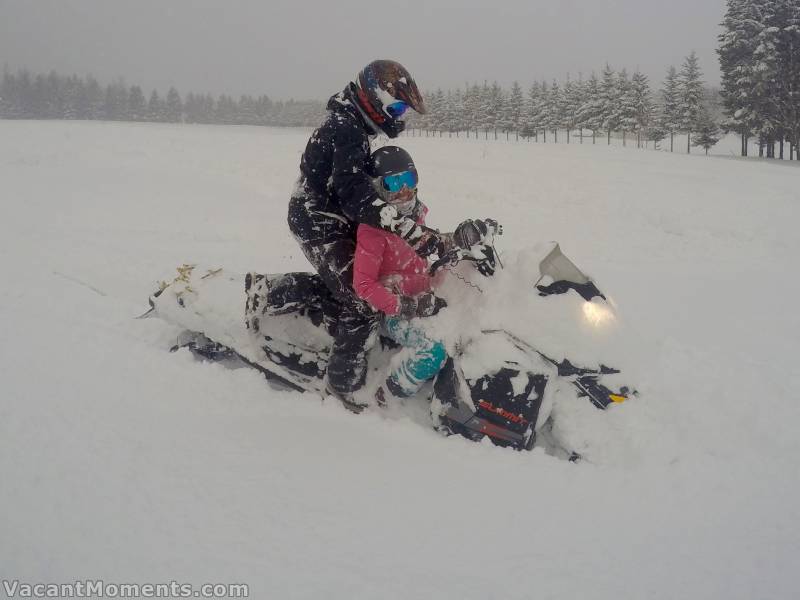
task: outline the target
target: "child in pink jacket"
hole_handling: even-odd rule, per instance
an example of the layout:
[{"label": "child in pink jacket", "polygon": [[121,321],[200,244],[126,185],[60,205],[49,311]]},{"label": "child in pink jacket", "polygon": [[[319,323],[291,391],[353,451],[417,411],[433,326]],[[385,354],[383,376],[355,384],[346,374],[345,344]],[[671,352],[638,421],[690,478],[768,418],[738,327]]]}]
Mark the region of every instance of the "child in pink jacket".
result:
[{"label": "child in pink jacket", "polygon": [[[405,398],[417,392],[424,382],[434,377],[445,363],[446,352],[443,344],[426,336],[423,330],[414,324],[413,318],[433,316],[446,305],[445,301],[432,293],[432,277],[428,274],[429,265],[400,236],[365,224],[360,224],[357,233],[353,285],[358,296],[384,315],[384,327],[390,337],[405,348],[400,361],[394,362],[389,376],[375,394],[379,404],[385,404],[390,397]],[[417,199],[416,190],[418,178],[414,163],[406,151],[396,146],[384,146],[371,155],[369,171],[382,198],[402,214],[413,218],[422,225],[428,209]]]}]

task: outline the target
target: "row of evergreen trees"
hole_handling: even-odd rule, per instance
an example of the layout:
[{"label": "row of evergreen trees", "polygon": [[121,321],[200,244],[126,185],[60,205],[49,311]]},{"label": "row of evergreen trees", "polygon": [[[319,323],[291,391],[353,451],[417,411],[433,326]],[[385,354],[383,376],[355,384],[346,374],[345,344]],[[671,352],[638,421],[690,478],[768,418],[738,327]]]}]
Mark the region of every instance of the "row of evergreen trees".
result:
[{"label": "row of evergreen trees", "polygon": [[94,77],[63,76],[53,72],[48,75],[33,75],[25,69],[13,74],[5,70],[0,88],[0,119],[71,119],[238,124],[282,126],[313,126],[319,123],[324,113],[324,104],[316,101],[272,101],[266,94],[255,98],[244,95],[238,101],[226,94],[219,97],[190,93],[183,100],[176,89],[171,87],[163,97],[154,89],[147,99],[139,85],[128,86],[120,81],[102,87]]},{"label": "row of evergreen trees", "polygon": [[[460,90],[428,94],[429,115],[412,117],[411,127],[453,132],[492,129],[537,138],[551,132],[556,142],[559,130],[590,130],[593,140],[598,132],[606,132],[610,144],[611,132],[622,132],[623,143],[627,134],[635,134],[640,145],[642,140],[659,141],[678,132],[696,133],[695,143],[707,149],[718,141],[717,129],[705,108],[703,85],[695,53],[687,58],[680,73],[671,67],[665,81],[661,103],[654,103],[647,76],[637,72],[629,77],[625,69],[617,73],[607,64],[600,78],[593,74],[588,80],[532,84],[526,97],[516,82],[508,92],[496,84],[472,85]],[[120,81],[102,87],[93,77],[63,76],[56,73],[32,75],[25,69],[13,74],[5,70],[0,88],[0,119],[89,119],[286,126],[316,126],[324,115],[324,104],[314,101],[273,102],[268,96],[242,96],[238,101],[227,95],[213,96],[190,93],[183,99],[173,87],[163,97],[154,89],[147,100],[139,85],[128,86]]]},{"label": "row of evergreen trees", "polygon": [[767,157],[775,157],[775,144],[779,143],[780,158],[784,158],[784,139],[790,142],[790,160],[800,143],[800,0],[728,0],[718,50],[722,75],[722,95],[726,117],[723,124],[726,129],[740,134],[742,138],[742,156],[747,155],[747,139],[754,136],[758,138],[762,155],[766,147]]},{"label": "row of evergreen trees", "polygon": [[670,67],[659,97],[655,99],[647,76],[637,71],[631,75],[624,69],[617,73],[607,64],[599,77],[594,74],[587,80],[572,80],[534,83],[525,95],[516,81],[508,91],[496,84],[469,85],[462,89],[427,94],[429,110],[428,115],[411,117],[414,127],[452,132],[484,130],[497,130],[526,137],[547,138],[547,132],[556,142],[559,130],[566,131],[568,138],[572,130],[588,130],[594,141],[598,132],[605,133],[610,144],[612,132],[621,133],[624,143],[628,134],[635,135],[639,145],[645,140],[660,141],[669,136],[673,142],[675,133],[687,133],[689,145],[694,134],[694,143],[708,149],[719,140],[719,130],[712,116],[712,94],[706,92],[696,54],[692,53],[686,59],[680,72]]}]

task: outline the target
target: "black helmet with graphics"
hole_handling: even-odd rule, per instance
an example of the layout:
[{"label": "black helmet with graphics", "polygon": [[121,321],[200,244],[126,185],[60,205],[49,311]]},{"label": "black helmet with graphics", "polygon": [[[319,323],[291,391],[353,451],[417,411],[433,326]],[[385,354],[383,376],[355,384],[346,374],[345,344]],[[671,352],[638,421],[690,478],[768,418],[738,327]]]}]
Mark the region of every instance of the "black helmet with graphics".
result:
[{"label": "black helmet with graphics", "polygon": [[388,60],[374,60],[360,71],[355,82],[355,96],[359,106],[374,125],[391,138],[397,137],[405,128],[403,117],[405,112],[410,108],[421,114],[426,114],[426,110],[422,96],[414,80],[406,69],[396,61]]}]

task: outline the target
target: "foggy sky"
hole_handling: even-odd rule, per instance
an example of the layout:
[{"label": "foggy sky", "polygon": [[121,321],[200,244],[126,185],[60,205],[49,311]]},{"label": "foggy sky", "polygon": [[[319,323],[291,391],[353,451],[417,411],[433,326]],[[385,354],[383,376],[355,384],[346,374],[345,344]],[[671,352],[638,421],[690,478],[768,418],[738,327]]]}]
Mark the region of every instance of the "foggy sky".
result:
[{"label": "foggy sky", "polygon": [[301,98],[323,99],[344,86],[364,64],[375,58],[393,58],[407,66],[423,89],[463,86],[465,82],[497,81],[506,87],[516,78],[526,89],[532,81],[599,72],[607,61],[616,69],[641,70],[650,76],[653,87],[658,88],[669,65],[679,66],[691,50],[697,51],[706,81],[714,85],[720,79],[715,47],[726,0],[498,0],[492,1],[424,0],[322,0],[0,0],[0,67],[94,75],[104,84],[122,76],[128,84],[164,90],[173,85],[181,91],[239,94],[267,94],[276,99]]}]

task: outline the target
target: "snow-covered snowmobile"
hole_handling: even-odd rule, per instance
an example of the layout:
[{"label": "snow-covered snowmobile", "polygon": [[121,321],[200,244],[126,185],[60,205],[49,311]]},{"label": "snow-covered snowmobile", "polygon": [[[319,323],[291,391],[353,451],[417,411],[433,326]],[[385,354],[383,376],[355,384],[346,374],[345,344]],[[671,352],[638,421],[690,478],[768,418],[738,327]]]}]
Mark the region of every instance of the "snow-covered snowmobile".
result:
[{"label": "snow-covered snowmobile", "polygon": [[[458,256],[445,257],[437,266],[446,270],[445,283],[436,291],[449,301],[446,310],[423,321],[445,339],[449,357],[435,380],[421,392],[430,406],[431,424],[440,431],[477,440],[487,437],[497,445],[529,450],[560,401],[590,402],[600,409],[625,400],[635,392],[620,380],[620,371],[608,365],[595,343],[613,328],[614,308],[593,282],[566,257],[553,242],[523,253],[516,263],[491,276],[494,256],[458,261]],[[172,282],[164,282],[150,300],[151,309],[144,316],[157,316],[183,329],[173,350],[184,347],[209,360],[235,358],[260,371],[269,379],[295,390],[324,394],[326,367],[338,305],[320,278],[312,273],[242,274],[184,264]],[[398,349],[383,339],[370,356],[370,364],[384,365]],[[370,371],[367,387],[385,377],[378,365]],[[566,348],[571,344],[578,358]]]}]

